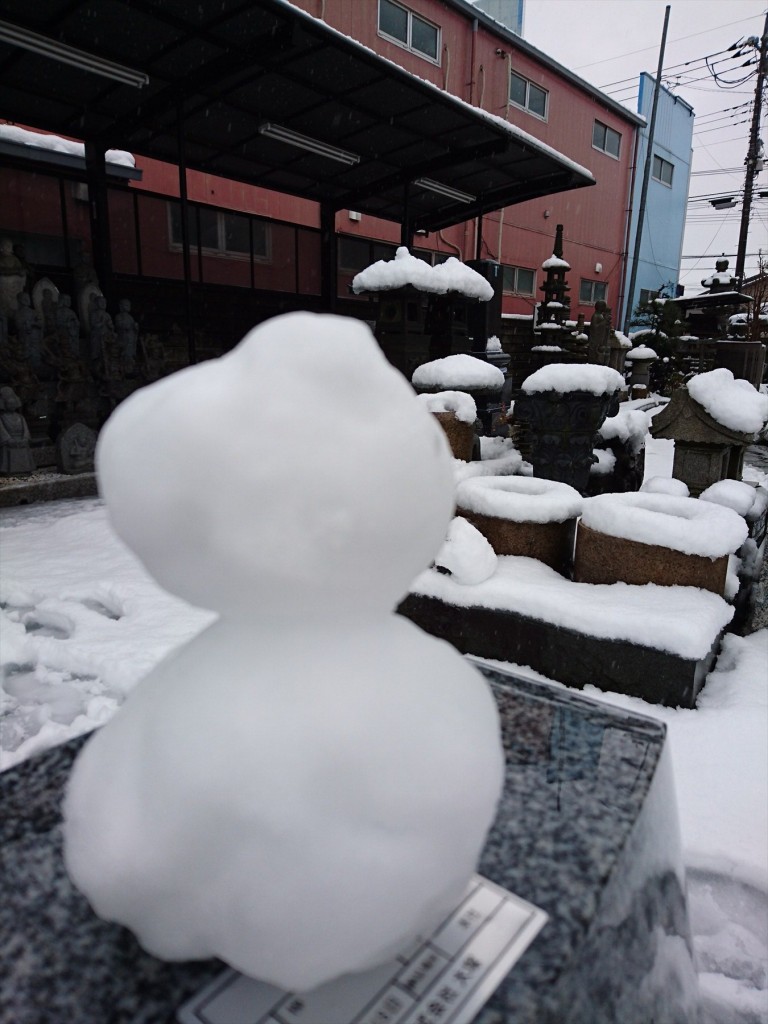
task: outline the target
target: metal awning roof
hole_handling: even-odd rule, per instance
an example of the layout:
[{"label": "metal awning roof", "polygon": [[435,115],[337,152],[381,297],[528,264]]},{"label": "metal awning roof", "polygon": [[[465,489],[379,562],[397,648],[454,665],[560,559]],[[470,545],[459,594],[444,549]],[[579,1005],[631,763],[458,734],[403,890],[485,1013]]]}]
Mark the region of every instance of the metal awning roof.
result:
[{"label": "metal awning roof", "polygon": [[[17,123],[178,164],[182,135],[187,167],[317,201],[337,209],[352,209],[409,225],[414,230],[435,230],[505,206],[595,183],[589,172],[518,129],[439,90],[283,0],[34,0],[4,0],[0,28],[1,115]],[[110,77],[111,62],[148,77],[141,88]],[[100,70],[85,70],[69,47],[95,57]],[[448,186],[454,195],[442,195],[434,186]]]}]

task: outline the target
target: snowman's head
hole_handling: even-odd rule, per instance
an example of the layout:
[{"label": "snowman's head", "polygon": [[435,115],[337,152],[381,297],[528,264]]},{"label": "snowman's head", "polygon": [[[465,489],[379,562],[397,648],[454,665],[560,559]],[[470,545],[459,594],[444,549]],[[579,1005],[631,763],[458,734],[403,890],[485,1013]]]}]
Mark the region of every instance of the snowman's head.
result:
[{"label": "snowman's head", "polygon": [[98,482],[115,529],[163,587],[195,604],[230,615],[345,614],[389,611],[439,548],[452,515],[454,498],[451,454],[442,432],[401,374],[386,362],[369,329],[360,320],[295,312],[261,324],[225,357],[191,367],[136,392],[115,411],[100,436],[97,452]]}]

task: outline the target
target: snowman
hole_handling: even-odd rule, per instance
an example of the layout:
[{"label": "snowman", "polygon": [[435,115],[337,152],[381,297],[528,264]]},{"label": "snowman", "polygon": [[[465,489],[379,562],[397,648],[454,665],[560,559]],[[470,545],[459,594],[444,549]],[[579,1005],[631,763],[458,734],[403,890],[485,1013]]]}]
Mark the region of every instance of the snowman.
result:
[{"label": "snowman", "polygon": [[369,969],[432,930],[462,896],[495,813],[504,768],[496,706],[484,680],[456,651],[392,612],[413,578],[432,561],[451,519],[454,504],[452,458],[440,429],[402,376],[386,362],[366,325],[351,319],[294,312],[256,327],[231,353],[164,378],[134,394],[117,409],[101,434],[97,451],[98,480],[114,528],[163,588],[220,615],[213,625],[161,662],[134,690],[116,716],[89,740],[75,764],[64,806],[65,861],[72,879],[100,916],[129,927],[149,953],[172,961],[217,956],[246,975],[303,992],[344,973]]}]

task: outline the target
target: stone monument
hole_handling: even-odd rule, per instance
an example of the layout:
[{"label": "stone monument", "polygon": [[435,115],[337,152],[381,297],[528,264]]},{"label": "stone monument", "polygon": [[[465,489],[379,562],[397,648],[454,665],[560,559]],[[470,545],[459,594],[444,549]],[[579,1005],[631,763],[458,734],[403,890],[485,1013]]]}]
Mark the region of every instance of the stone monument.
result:
[{"label": "stone monument", "polygon": [[30,297],[25,291],[18,295],[18,304],[14,314],[14,320],[19,347],[25,360],[35,373],[39,373],[43,364],[43,320],[32,306]]},{"label": "stone monument", "polygon": [[74,423],[60,434],[56,441],[57,464],[60,472],[69,475],[92,472],[94,468],[94,454],[97,437],[96,432],[82,423]]},{"label": "stone monument", "polygon": [[71,306],[71,296],[62,293],[59,297],[55,318],[55,326],[59,352],[73,358],[80,359],[80,324],[77,315]]},{"label": "stone monument", "polygon": [[0,475],[10,476],[27,475],[35,471],[36,466],[30,444],[30,433],[25,419],[21,412],[21,401],[11,387],[1,387],[0,392]]},{"label": "stone monument", "polygon": [[587,356],[589,363],[609,365],[611,346],[610,339],[612,334],[611,319],[611,312],[604,300],[597,300],[591,320],[589,330],[589,342]]},{"label": "stone monument", "polygon": [[18,306],[18,298],[26,283],[26,276],[22,262],[14,253],[12,239],[3,237],[0,241],[0,309],[6,316],[11,317],[15,312]]},{"label": "stone monument", "polygon": [[134,372],[136,361],[138,334],[138,324],[131,313],[131,303],[127,298],[119,301],[119,310],[114,319],[114,326],[123,363],[124,372],[130,374]]},{"label": "stone monument", "polygon": [[588,492],[590,468],[597,458],[593,454],[598,430],[608,416],[615,415],[619,407],[619,394],[624,382],[620,374],[607,366],[584,364],[554,363],[541,368],[523,382],[521,394],[514,404],[514,418],[527,427],[528,458],[534,468],[534,476],[566,483],[583,495]]},{"label": "stone monument", "polygon": [[701,404],[692,397],[687,387],[674,390],[669,403],[651,422],[651,433],[654,438],[674,440],[675,448],[673,471],[674,477],[685,482],[692,496],[697,497],[703,490],[723,479],[742,480],[744,450],[754,439],[754,434],[731,429],[714,419]]},{"label": "stone monument", "polygon": [[26,250],[24,244],[20,243],[13,243],[13,252],[19,261],[26,277],[25,286],[26,290],[31,292],[37,279],[37,275],[35,269],[28,261],[26,257]]},{"label": "stone monument", "polygon": [[92,367],[99,372],[104,368],[105,353],[115,339],[115,333],[113,321],[106,309],[106,299],[101,295],[94,295],[91,301],[89,320],[90,346],[90,358]]}]

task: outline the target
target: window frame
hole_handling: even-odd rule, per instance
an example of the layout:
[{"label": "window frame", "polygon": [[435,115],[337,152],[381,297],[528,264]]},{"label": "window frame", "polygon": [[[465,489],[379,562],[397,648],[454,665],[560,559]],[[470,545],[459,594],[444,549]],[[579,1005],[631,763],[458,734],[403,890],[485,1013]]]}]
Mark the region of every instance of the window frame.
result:
[{"label": "window frame", "polygon": [[[442,33],[441,26],[416,13],[409,8],[395,0],[384,0],[384,2],[405,12],[407,16],[406,27],[407,40],[403,40],[386,32],[381,26],[381,20],[382,0],[378,0],[377,9],[377,34],[381,37],[420,57],[437,66],[441,66],[442,40]],[[436,57],[413,45],[413,19],[435,30],[436,36]]]},{"label": "window frame", "polygon": [[[530,297],[536,296],[536,272],[534,268],[524,267],[514,265],[502,264],[502,294]],[[531,273],[533,278],[531,291],[523,291],[518,286],[518,272],[522,270],[527,273]],[[507,288],[506,283],[507,275],[509,271],[513,272],[514,288]]]},{"label": "window frame", "polygon": [[[397,247],[394,243],[385,242],[368,236],[347,234],[342,233],[338,235],[337,252],[337,268],[339,273],[355,275],[379,260],[390,260],[394,257]],[[361,266],[345,264],[344,260],[348,252],[347,245],[348,241],[361,246],[368,246],[368,252]]]},{"label": "window frame", "polygon": [[[598,281],[591,279],[585,279],[580,279],[579,294],[579,305],[594,305],[598,300],[607,301],[608,282]],[[583,290],[585,284],[590,285],[590,298],[585,300],[582,296]],[[596,295],[595,290],[596,286],[602,290],[602,294]]]},{"label": "window frame", "polygon": [[[249,261],[253,258],[254,263],[268,263],[272,262],[271,247],[271,233],[269,223],[237,211],[203,206],[198,207],[190,204],[189,208],[197,218],[197,210],[214,213],[216,217],[217,246],[213,247],[199,244],[190,237],[190,250],[198,250],[203,256],[232,260]],[[226,216],[245,218],[251,225],[255,222],[263,226],[263,249],[257,249],[257,234],[249,226],[249,251],[226,249]],[[167,205],[169,249],[174,252],[181,252],[183,247],[182,237],[176,236],[176,226],[181,233],[181,204],[177,201],[169,201]],[[174,223],[174,210],[179,210],[178,226]]]},{"label": "window frame", "polygon": [[[651,175],[654,180],[671,189],[673,187],[674,165],[671,161],[665,159],[658,154],[654,154],[653,158]],[[665,180],[661,175],[665,167],[669,169],[669,181]],[[658,160],[660,173],[656,175],[656,168]]]},{"label": "window frame", "polygon": [[[616,160],[621,160],[621,152],[622,134],[595,117],[593,124],[592,141],[592,148]],[[604,132],[604,142],[608,142],[609,134],[616,136],[618,142],[616,154],[612,153],[605,145],[598,145],[595,141],[595,130],[598,125]]]},{"label": "window frame", "polygon": [[[516,71],[510,68],[508,87],[508,91],[509,103],[517,109],[522,110],[531,115],[544,122],[548,122],[550,91]],[[530,96],[531,86],[544,94],[544,114],[539,113],[530,107]],[[511,90],[513,77],[525,83],[525,103],[521,104],[512,98]]]}]

